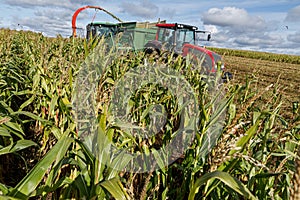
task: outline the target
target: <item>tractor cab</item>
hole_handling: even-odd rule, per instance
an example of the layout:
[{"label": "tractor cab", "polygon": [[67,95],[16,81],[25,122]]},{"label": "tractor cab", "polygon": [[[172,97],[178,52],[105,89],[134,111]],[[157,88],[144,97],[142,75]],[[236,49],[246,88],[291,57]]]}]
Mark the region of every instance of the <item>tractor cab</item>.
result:
[{"label": "tractor cab", "polygon": [[111,37],[117,34],[118,30],[118,24],[103,22],[94,22],[96,23],[91,23],[86,26],[86,37],[89,41],[90,38],[99,37],[103,37],[101,36],[107,37]]},{"label": "tractor cab", "polygon": [[194,26],[182,24],[174,23],[165,23],[163,24],[158,24],[156,25],[158,28],[155,40],[151,41],[148,42],[145,46],[146,48],[149,47],[153,48],[160,51],[161,50],[173,51],[179,54],[182,52],[182,47],[183,45],[188,43],[195,44],[195,32],[198,28]]}]

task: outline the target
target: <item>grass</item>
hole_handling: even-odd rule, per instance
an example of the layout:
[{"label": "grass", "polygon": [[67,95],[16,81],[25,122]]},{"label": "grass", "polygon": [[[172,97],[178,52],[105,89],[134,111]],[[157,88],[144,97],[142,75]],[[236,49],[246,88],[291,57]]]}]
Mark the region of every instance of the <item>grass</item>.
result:
[{"label": "grass", "polygon": [[[121,56],[105,51],[105,46],[97,45],[99,41],[85,42],[81,39],[47,38],[40,34],[0,29],[0,36],[0,161],[0,196],[21,199],[155,199],[288,199],[299,195],[299,160],[298,154],[300,122],[300,110],[295,102],[299,101],[297,68],[299,63],[293,64],[300,57],[284,57],[273,54],[266,56],[257,52],[245,52],[230,50],[221,50],[231,53],[222,53],[228,70],[234,73],[234,80],[220,86],[215,80],[199,74],[189,61],[180,57],[161,62],[152,58],[145,58],[142,53]],[[195,116],[189,110],[191,105],[182,104],[184,97],[171,92],[177,87],[167,89],[154,81],[143,85],[128,96],[126,109],[121,111],[110,106],[110,102],[122,103],[121,93],[133,87],[143,75],[163,77],[154,79],[161,84],[180,82],[193,92],[198,112]],[[163,149],[171,142],[180,149],[183,144],[174,140],[180,132],[182,137],[190,131],[195,121],[197,129],[194,140],[189,144],[189,148],[171,164],[165,166],[167,154],[157,154],[158,150]],[[141,137],[138,127],[149,128],[155,115],[155,109],[164,110],[167,117],[156,116],[156,120],[167,120],[159,133]],[[136,170],[138,165],[124,150],[144,155],[143,159],[153,161],[142,167],[149,170],[143,173],[123,169],[128,168]],[[204,80],[210,80],[212,85],[225,92],[218,98],[212,93]],[[90,116],[89,120],[77,123],[79,110],[86,107],[85,116]],[[169,66],[155,72],[150,70],[154,62]],[[220,118],[224,119],[221,132],[213,132]],[[92,130],[86,127],[87,123],[95,126],[96,134],[90,134]],[[94,64],[100,61],[105,68],[99,68]],[[89,73],[83,66],[89,67],[95,73]],[[108,151],[113,144],[115,147],[114,151]],[[120,113],[127,113],[125,120]],[[148,68],[138,68],[142,64]],[[84,135],[87,140],[81,140]]]}]

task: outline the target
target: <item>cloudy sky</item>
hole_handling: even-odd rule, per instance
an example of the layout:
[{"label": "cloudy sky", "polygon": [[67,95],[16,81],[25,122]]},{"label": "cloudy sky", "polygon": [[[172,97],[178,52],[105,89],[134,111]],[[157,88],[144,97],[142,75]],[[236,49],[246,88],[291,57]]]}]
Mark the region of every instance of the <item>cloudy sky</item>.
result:
[{"label": "cloudy sky", "polygon": [[[198,26],[200,30],[208,30],[212,32],[212,41],[203,45],[229,48],[292,54],[300,55],[300,0],[224,0],[220,1],[202,0],[191,0],[187,1],[171,0],[65,0],[0,0],[0,26],[5,28],[30,30],[42,33],[47,36],[55,36],[58,34],[68,37],[72,34],[71,23],[72,16],[76,9],[86,5],[93,5],[102,7],[116,15],[124,21],[156,21],[160,18],[169,22],[177,22],[190,24]],[[86,24],[93,20],[98,21],[106,21],[115,22],[114,19],[102,12],[96,13],[94,9],[88,9],[79,14],[76,26],[84,29]],[[83,35],[84,30],[78,32]]]}]

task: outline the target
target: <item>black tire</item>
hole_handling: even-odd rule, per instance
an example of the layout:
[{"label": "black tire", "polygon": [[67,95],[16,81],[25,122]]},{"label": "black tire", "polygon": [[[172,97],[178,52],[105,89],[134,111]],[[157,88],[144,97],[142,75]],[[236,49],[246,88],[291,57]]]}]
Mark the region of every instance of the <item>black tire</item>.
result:
[{"label": "black tire", "polygon": [[233,77],[232,73],[228,72],[224,72],[223,77],[222,78],[224,83],[226,83],[232,79]]},{"label": "black tire", "polygon": [[152,55],[160,55],[160,50],[154,47],[150,46],[146,47],[145,46],[144,52],[145,54]]}]

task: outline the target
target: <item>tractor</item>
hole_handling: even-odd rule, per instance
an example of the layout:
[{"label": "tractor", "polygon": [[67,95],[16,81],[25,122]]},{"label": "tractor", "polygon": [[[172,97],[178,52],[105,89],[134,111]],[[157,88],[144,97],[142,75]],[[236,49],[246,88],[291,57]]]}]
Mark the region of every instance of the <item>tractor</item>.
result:
[{"label": "tractor", "polygon": [[[124,22],[119,18],[110,12],[103,8],[98,6],[85,6],[76,10],[73,15],[72,20],[72,31],[73,29],[72,37],[77,37],[76,29],[77,29],[76,23],[78,14],[86,9],[94,9],[97,11],[102,11],[111,16],[114,20],[118,20],[116,23],[102,22],[94,22],[94,17],[91,23],[86,26],[86,35],[87,41],[94,38],[105,37],[110,45],[117,45],[120,49],[124,48],[125,49],[130,49],[135,51],[138,50],[143,49],[145,44],[149,41],[154,39],[157,31],[156,23],[165,23],[165,21],[151,22]],[[117,42],[116,39],[119,35],[120,38]]]},{"label": "tractor", "polygon": [[[181,55],[185,57],[190,54],[194,60],[202,60],[201,64],[208,72],[216,72],[219,63],[222,71],[224,71],[224,65],[221,56],[216,53],[196,44],[199,37],[197,37],[199,33],[204,34],[209,33],[206,40],[209,41],[211,37],[210,33],[206,31],[199,31],[197,27],[195,26],[177,23],[166,23],[166,21],[151,22],[124,22],[108,11],[98,6],[85,6],[76,10],[72,18],[72,26],[73,32],[72,36],[76,38],[76,20],[79,13],[84,10],[90,8],[103,11],[119,22],[115,23],[93,22],[87,25],[87,39],[94,37],[103,36],[109,38],[110,45],[116,45],[120,49],[127,49],[135,51],[144,50],[146,54],[155,52],[159,54],[162,52],[173,52],[175,56]],[[233,76],[227,72],[226,74],[226,79]],[[118,36],[121,35],[120,39],[116,42],[116,36]]]},{"label": "tractor", "polygon": [[[197,60],[202,60],[201,64],[207,72],[215,73],[219,66],[223,72],[225,70],[223,62],[221,56],[214,52],[207,49],[196,44],[197,40],[196,38],[197,34],[204,33],[208,33],[206,40],[208,41],[212,38],[210,32],[206,31],[199,31],[197,27],[189,25],[176,23],[166,23],[164,24],[157,24],[156,26],[158,27],[156,36],[155,40],[149,41],[145,46],[145,53],[148,54],[154,54],[152,53],[160,54],[163,52],[172,52],[175,57],[179,55],[185,57],[188,55],[190,55],[194,61]],[[224,79],[231,79],[232,75],[228,72],[224,72]]]}]

